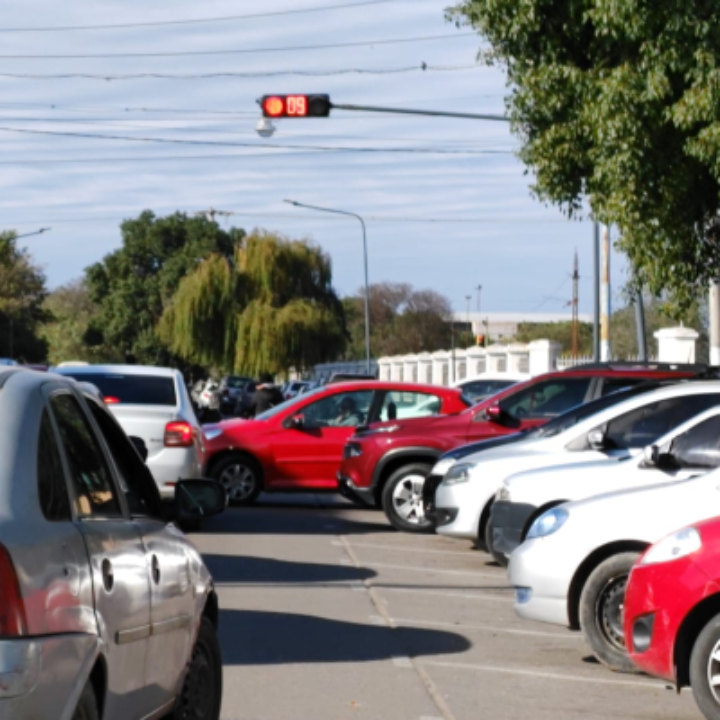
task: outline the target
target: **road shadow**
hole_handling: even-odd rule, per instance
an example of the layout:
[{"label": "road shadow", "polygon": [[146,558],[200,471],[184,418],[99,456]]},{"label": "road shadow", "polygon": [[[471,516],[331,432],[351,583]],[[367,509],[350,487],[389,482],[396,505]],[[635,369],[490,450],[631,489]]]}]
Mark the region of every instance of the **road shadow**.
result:
[{"label": "road shadow", "polygon": [[362,581],[377,576],[376,572],[370,569],[351,566],[315,563],[296,562],[247,556],[204,554],[203,559],[217,584],[297,584],[310,585],[318,583]]},{"label": "road shadow", "polygon": [[464,636],[449,632],[408,627],[392,628],[385,626],[360,624],[305,615],[260,611],[222,610],[220,614],[219,629],[224,665],[275,665],[279,664],[368,662],[396,658],[454,654],[464,652],[472,646]]}]

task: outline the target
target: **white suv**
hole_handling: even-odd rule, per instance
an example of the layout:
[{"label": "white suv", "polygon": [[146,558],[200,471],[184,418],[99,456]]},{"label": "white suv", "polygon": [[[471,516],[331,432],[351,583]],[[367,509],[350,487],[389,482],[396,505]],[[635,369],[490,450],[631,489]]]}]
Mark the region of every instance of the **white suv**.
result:
[{"label": "white suv", "polygon": [[53,372],[95,385],[127,435],[143,438],[148,450],[147,464],[158,486],[162,498],[168,500],[174,497],[176,483],[180,479],[191,479],[203,477],[206,460],[205,438],[194,412],[182,374],[175,369],[146,366],[124,365],[89,365],[57,368]]}]

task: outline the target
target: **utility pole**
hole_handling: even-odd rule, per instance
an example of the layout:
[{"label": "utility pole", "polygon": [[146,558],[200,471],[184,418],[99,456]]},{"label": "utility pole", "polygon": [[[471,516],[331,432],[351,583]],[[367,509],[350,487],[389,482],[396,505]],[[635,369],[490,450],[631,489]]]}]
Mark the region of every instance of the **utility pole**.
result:
[{"label": "utility pole", "polygon": [[720,366],[720,278],[716,278],[710,283],[709,294],[709,333],[710,337],[709,360],[711,366]]},{"label": "utility pole", "polygon": [[644,307],[642,291],[642,287],[638,287],[635,293],[634,303],[635,307],[638,359],[643,362],[647,362],[647,342],[645,328]]},{"label": "utility pole", "polygon": [[575,249],[574,262],[574,268],[572,277],[573,281],[572,316],[572,329],[571,354],[573,359],[577,359],[579,353],[578,322],[579,275],[578,264],[578,253]]},{"label": "utility pole", "polygon": [[481,297],[482,285],[478,285],[476,288],[477,294],[477,309],[478,313],[480,313],[481,307]]},{"label": "utility pole", "polygon": [[470,325],[470,305],[472,297],[470,295],[466,295],[468,296],[465,296],[466,302],[466,323],[469,327],[470,332],[472,330],[471,326]]},{"label": "utility pole", "polygon": [[610,332],[611,299],[610,270],[610,232],[608,226],[604,225],[602,230],[601,259],[600,316],[600,360],[606,362],[611,359]]}]

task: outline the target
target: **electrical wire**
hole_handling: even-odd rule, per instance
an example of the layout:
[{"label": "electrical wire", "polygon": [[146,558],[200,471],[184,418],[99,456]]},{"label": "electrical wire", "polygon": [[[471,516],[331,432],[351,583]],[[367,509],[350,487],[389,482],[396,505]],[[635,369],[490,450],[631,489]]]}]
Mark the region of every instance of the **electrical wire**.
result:
[{"label": "electrical wire", "polygon": [[338,4],[332,5],[261,13],[180,20],[131,23],[75,26],[0,28],[0,33],[49,32],[83,31],[121,29],[145,27],[171,26],[231,21],[309,13],[340,9],[350,9],[357,7],[395,2],[397,0],[365,0],[360,2]]},{"label": "electrical wire", "polygon": [[108,82],[117,81],[128,81],[146,79],[164,79],[188,81],[223,78],[265,78],[285,76],[317,77],[338,76],[354,74],[367,75],[383,75],[404,74],[414,72],[453,72],[478,69],[483,67],[477,64],[461,66],[431,66],[423,62],[419,65],[394,68],[382,68],[374,69],[352,68],[322,71],[305,71],[291,70],[244,72],[233,72],[229,71],[193,74],[140,73],[120,75],[77,73],[53,74],[38,74],[0,73],[0,78],[28,80],[57,80],[80,79],[100,80]]},{"label": "electrical wire", "polygon": [[461,37],[477,36],[475,32],[449,34],[363,41],[343,43],[335,43],[300,46],[288,46],[269,48],[248,48],[232,50],[197,51],[126,53],[81,54],[65,55],[0,55],[0,60],[5,59],[43,60],[48,59],[58,60],[69,59],[133,58],[146,57],[169,57],[212,56],[225,55],[294,52],[368,46],[398,44],[454,39]]}]

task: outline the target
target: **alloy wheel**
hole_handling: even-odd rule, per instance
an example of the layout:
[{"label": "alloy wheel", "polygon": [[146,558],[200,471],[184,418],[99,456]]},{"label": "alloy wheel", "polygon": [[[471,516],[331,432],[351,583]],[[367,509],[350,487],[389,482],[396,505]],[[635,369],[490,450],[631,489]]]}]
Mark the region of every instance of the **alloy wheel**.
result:
[{"label": "alloy wheel", "polygon": [[242,501],[251,496],[255,488],[257,482],[254,471],[242,462],[239,461],[227,467],[220,475],[219,480],[225,488],[230,500]]},{"label": "alloy wheel", "polygon": [[711,652],[708,657],[707,666],[707,678],[708,686],[716,702],[720,705],[720,639],[715,644]]},{"label": "alloy wheel", "polygon": [[393,508],[397,515],[407,522],[413,524],[419,524],[425,522],[425,517],[423,501],[423,489],[425,478],[419,475],[409,475],[398,482],[392,493],[392,498]]}]

